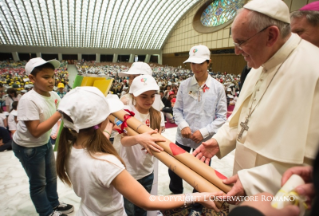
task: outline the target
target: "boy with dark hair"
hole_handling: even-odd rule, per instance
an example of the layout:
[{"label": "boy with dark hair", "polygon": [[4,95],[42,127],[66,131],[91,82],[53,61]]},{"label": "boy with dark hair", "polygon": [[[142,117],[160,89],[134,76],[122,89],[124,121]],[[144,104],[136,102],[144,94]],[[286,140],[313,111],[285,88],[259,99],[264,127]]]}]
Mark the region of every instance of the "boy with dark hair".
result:
[{"label": "boy with dark hair", "polygon": [[53,90],[54,84],[54,70],[60,66],[60,62],[56,60],[46,61],[38,57],[30,60],[25,67],[26,73],[34,86],[33,89],[24,95],[19,102],[18,111],[18,123],[17,130],[13,137],[12,148],[16,157],[20,160],[29,178],[30,188],[30,195],[37,212],[42,216],[53,216],[64,215],[73,211],[73,206],[59,202],[57,191],[57,178],[54,154],[50,140],[50,132],[55,123],[59,120],[61,116],[57,109],[60,98]]}]

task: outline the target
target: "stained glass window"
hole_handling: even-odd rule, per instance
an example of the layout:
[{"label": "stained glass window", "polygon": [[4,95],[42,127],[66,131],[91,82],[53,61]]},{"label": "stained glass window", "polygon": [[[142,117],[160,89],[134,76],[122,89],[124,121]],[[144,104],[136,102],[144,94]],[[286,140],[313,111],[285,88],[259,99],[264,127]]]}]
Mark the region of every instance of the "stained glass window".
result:
[{"label": "stained glass window", "polygon": [[204,26],[208,27],[212,27],[221,25],[229,21],[234,18],[238,9],[242,8],[245,2],[245,0],[215,0],[205,9],[201,16],[201,22]]}]

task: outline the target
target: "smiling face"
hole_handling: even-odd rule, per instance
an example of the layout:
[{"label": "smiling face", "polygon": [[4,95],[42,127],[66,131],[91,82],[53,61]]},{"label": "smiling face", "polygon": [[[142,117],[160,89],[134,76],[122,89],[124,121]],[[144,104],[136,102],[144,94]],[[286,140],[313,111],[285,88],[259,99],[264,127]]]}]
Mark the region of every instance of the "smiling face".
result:
[{"label": "smiling face", "polygon": [[297,17],[292,19],[291,22],[291,31],[297,34],[303,39],[308,41],[318,47],[319,47],[319,26],[315,26],[311,24],[308,22],[306,17],[304,15],[303,17],[297,18]]},{"label": "smiling face", "polygon": [[207,70],[209,65],[211,61],[210,59],[209,62],[205,61],[203,63],[199,64],[194,63],[190,63],[191,69],[195,76],[197,78],[205,76],[207,76],[208,72]]},{"label": "smiling face", "polygon": [[138,111],[142,113],[147,113],[153,104],[155,100],[155,94],[158,92],[154,90],[152,90],[143,93],[136,97],[134,97],[136,104],[135,106]]},{"label": "smiling face", "polygon": [[33,87],[36,92],[42,95],[46,96],[50,96],[50,91],[53,91],[53,89],[55,81],[55,74],[53,69],[48,68],[44,68],[35,75],[31,74],[29,76],[30,81],[33,83],[34,87]]},{"label": "smiling face", "polygon": [[267,59],[266,45],[267,41],[267,29],[258,33],[258,31],[254,29],[249,28],[249,15],[250,11],[245,9],[237,15],[233,23],[232,28],[232,36],[235,43],[242,44],[240,49],[235,45],[235,55],[242,55],[247,63],[248,67],[259,68]]}]

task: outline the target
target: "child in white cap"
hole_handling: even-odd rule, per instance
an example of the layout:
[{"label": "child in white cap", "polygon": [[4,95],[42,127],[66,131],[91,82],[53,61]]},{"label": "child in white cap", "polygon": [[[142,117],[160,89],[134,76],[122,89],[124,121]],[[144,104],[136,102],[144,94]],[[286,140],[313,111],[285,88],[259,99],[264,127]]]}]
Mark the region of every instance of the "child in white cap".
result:
[{"label": "child in white cap", "polygon": [[[135,118],[155,131],[133,136],[125,136],[121,138],[122,147],[120,151],[120,155],[126,163],[128,172],[137,180],[141,183],[148,192],[151,192],[154,176],[154,158],[150,150],[160,151],[164,150],[154,142],[159,141],[165,141],[151,137],[151,134],[156,133],[161,133],[161,127],[165,125],[161,113],[152,107],[155,100],[155,96],[159,90],[159,87],[153,77],[149,75],[142,75],[134,78],[130,86],[129,94],[133,103],[125,107],[127,109],[135,113]],[[136,206],[125,198],[124,204],[127,215],[146,215],[146,211]],[[143,147],[146,151],[142,151]]]},{"label": "child in white cap", "polygon": [[[146,63],[142,62],[134,62],[130,68],[127,72],[120,72],[119,75],[121,77],[128,76],[129,78],[129,85],[130,87],[134,78],[140,75],[148,75],[152,76],[153,71],[152,70],[150,66]],[[159,94],[155,95],[155,103],[154,101],[153,107],[159,111],[164,107],[164,105],[161,99]],[[131,94],[126,94],[122,96],[121,97],[121,101],[126,105],[130,105],[132,102],[130,95]]]},{"label": "child in white cap", "polygon": [[[176,144],[187,152],[194,151],[201,143],[210,139],[226,121],[226,115],[227,111],[225,91],[223,85],[211,77],[208,72],[208,67],[211,62],[210,55],[210,50],[205,45],[196,45],[191,48],[189,52],[189,58],[184,63],[190,63],[190,66],[194,75],[181,83],[176,96],[176,102],[173,109],[173,113],[175,122],[178,126],[176,136]],[[182,179],[171,170],[169,170],[170,182],[169,187],[172,192],[178,194],[183,192],[183,186]],[[201,215],[202,207],[199,205],[194,205],[190,215]],[[204,157],[200,158],[200,160],[210,162]]]},{"label": "child in white cap", "polygon": [[[129,165],[122,160],[108,139],[109,135],[109,129],[113,126],[109,121],[108,117],[110,113],[115,112],[123,108],[123,104],[118,100],[108,99],[95,87],[77,87],[69,92],[61,101],[58,109],[62,116],[64,123],[64,127],[61,134],[59,142],[57,158],[57,172],[59,177],[63,182],[73,186],[74,191],[81,199],[80,209],[77,211],[77,215],[93,215],[126,216],[123,206],[123,195],[137,205],[147,210],[166,209],[170,209],[189,204],[189,201],[184,201],[185,195],[176,195],[173,197],[165,197],[151,196],[125,169],[125,165]],[[195,202],[199,202],[210,208],[215,208],[214,203],[210,201],[204,202],[205,196],[221,194],[197,193]]]},{"label": "child in white cap", "polygon": [[54,216],[67,214],[73,211],[73,206],[59,202],[57,191],[57,180],[55,158],[50,140],[50,133],[53,126],[61,116],[57,110],[60,98],[53,90],[54,84],[55,69],[60,66],[60,62],[56,60],[46,61],[39,57],[29,60],[25,67],[25,71],[34,87],[19,100],[18,113],[18,123],[16,132],[14,133],[12,146],[15,156],[19,159],[29,178],[30,188],[30,195],[36,210],[40,216]]}]

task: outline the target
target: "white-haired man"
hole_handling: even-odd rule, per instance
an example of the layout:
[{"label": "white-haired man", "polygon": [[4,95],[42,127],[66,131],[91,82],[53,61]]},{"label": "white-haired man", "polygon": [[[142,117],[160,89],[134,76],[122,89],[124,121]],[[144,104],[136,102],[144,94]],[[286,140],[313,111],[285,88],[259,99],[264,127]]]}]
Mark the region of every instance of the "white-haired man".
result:
[{"label": "white-haired man", "polygon": [[315,157],[319,142],[319,69],[317,65],[319,49],[315,46],[302,39],[296,34],[292,34],[290,30],[290,16],[288,6],[281,0],[252,0],[246,4],[236,17],[232,25],[232,36],[235,43],[235,51],[237,55],[241,54],[252,69],[248,75],[233,113],[227,121],[211,139],[205,142],[192,153],[204,162],[209,163],[211,156],[216,155],[222,158],[235,148],[235,158],[233,176],[224,181],[225,184],[234,184],[231,191],[227,193],[226,197],[232,196],[251,195],[266,191],[275,194],[281,188],[281,177],[285,170],[293,166],[306,164],[310,165]]}]

